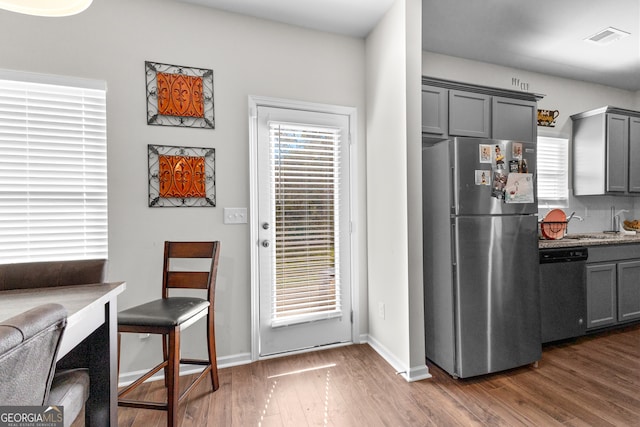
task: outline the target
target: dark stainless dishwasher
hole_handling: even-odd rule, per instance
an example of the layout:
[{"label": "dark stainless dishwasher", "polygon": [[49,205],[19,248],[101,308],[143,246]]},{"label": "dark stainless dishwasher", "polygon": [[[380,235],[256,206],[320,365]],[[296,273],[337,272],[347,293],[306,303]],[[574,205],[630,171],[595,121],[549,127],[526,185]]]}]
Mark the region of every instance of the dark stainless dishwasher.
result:
[{"label": "dark stainless dishwasher", "polygon": [[541,331],[542,343],[546,343],[580,336],[586,334],[586,273],[585,264],[588,257],[588,251],[586,247],[571,247],[569,248],[552,248],[540,249],[540,295],[541,317]]}]

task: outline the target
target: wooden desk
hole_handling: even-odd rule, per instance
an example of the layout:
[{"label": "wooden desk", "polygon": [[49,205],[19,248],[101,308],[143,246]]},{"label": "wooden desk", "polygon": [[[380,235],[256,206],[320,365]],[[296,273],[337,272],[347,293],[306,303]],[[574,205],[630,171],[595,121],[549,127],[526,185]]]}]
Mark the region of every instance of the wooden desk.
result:
[{"label": "wooden desk", "polygon": [[90,376],[90,395],[86,405],[85,417],[87,426],[117,426],[117,295],[124,291],[126,284],[122,282],[110,283],[17,290],[0,291],[0,322],[44,303],[59,303],[67,309],[68,317],[58,356],[61,365],[65,364],[88,367]]}]

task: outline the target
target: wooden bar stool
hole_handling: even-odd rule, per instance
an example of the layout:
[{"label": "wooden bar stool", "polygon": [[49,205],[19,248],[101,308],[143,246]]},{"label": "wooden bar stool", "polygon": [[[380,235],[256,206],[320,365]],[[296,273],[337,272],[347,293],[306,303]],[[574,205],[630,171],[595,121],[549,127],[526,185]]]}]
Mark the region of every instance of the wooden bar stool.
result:
[{"label": "wooden bar stool", "polygon": [[[120,350],[120,333],[138,333],[161,334],[163,346],[163,361],[118,393],[118,406],[168,411],[167,425],[171,427],[178,425],[177,415],[179,404],[208,373],[211,377],[213,392],[219,388],[215,345],[214,316],[215,286],[217,273],[220,245],[218,241],[211,242],[165,242],[162,291],[162,298],[121,311],[118,315],[119,349]],[[180,332],[206,315],[209,360],[180,359]],[[151,402],[124,399],[122,398],[163,368],[167,390],[167,403]],[[181,363],[185,364],[204,365],[204,369],[194,381],[179,396],[179,369]],[[210,259],[209,271],[186,271],[183,264],[178,271],[172,269],[171,260],[180,259]],[[169,296],[170,288],[206,290],[207,298]]]}]

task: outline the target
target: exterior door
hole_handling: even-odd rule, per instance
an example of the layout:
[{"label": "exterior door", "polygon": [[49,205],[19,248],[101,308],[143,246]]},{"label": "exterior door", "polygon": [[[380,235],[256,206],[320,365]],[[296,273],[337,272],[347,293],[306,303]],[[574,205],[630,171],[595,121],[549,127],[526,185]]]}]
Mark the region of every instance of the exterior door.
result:
[{"label": "exterior door", "polygon": [[264,356],[351,341],[350,226],[349,203],[349,116],[345,115],[257,106],[257,169],[258,207],[254,225],[257,229],[259,297],[259,356]]}]

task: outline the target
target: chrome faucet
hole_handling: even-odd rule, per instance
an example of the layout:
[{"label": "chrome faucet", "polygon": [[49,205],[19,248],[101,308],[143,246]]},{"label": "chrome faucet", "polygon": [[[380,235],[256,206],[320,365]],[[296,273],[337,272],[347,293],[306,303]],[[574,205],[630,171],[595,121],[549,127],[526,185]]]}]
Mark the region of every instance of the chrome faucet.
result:
[{"label": "chrome faucet", "polygon": [[620,232],[620,216],[622,213],[629,212],[629,210],[623,209],[616,211],[614,206],[612,206],[611,209],[611,221],[612,231],[615,232]]}]

